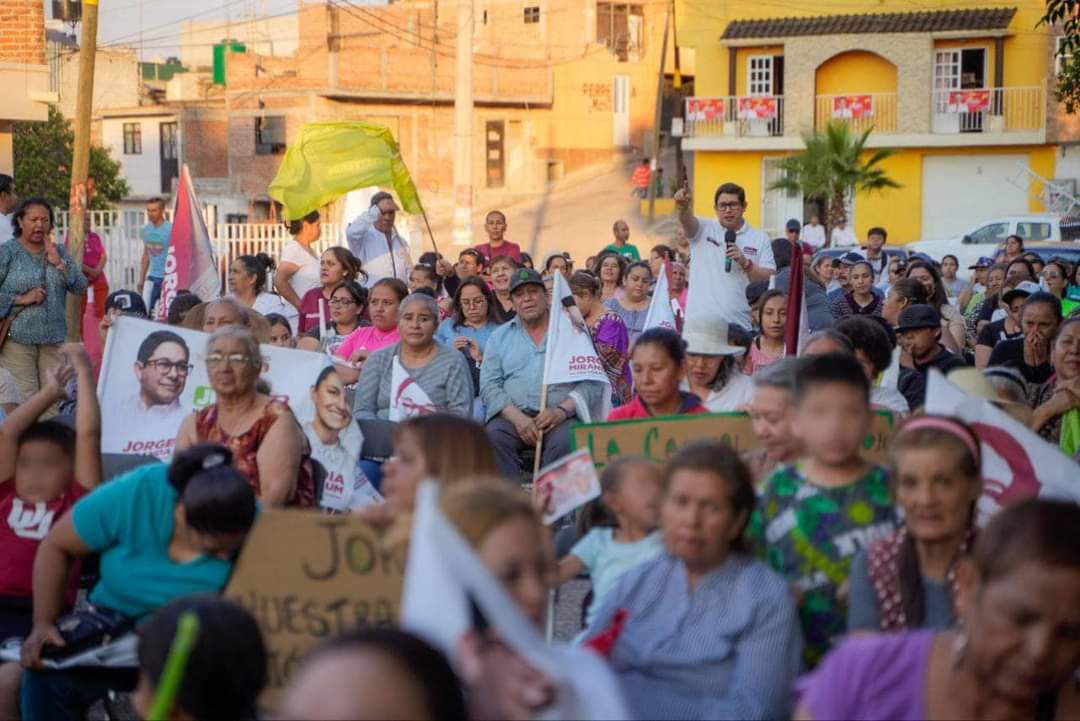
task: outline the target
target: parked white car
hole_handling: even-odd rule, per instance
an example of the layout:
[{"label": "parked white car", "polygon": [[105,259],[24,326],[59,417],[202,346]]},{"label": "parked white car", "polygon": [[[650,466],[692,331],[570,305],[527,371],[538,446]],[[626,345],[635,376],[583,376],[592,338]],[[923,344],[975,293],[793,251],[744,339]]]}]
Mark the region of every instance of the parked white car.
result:
[{"label": "parked white car", "polygon": [[1080,219],[1062,217],[1050,214],[1033,214],[1002,217],[979,224],[960,237],[941,240],[932,240],[912,242],[904,246],[909,254],[917,252],[924,253],[939,261],[946,254],[955,255],[959,261],[961,277],[967,277],[969,268],[982,256],[993,257],[1008,236],[1015,234],[1027,241],[1058,242],[1065,240],[1077,240],[1080,235]]}]

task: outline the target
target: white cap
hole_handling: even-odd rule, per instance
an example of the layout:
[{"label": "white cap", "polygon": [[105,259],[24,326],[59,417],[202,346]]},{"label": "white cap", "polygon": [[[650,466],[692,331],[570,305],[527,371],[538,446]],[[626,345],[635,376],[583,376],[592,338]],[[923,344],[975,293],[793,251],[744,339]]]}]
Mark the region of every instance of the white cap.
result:
[{"label": "white cap", "polygon": [[687,344],[687,352],[696,355],[725,356],[742,356],[745,352],[745,348],[729,344],[728,327],[727,321],[721,318],[713,319],[707,324],[686,328],[683,333],[683,337]]}]

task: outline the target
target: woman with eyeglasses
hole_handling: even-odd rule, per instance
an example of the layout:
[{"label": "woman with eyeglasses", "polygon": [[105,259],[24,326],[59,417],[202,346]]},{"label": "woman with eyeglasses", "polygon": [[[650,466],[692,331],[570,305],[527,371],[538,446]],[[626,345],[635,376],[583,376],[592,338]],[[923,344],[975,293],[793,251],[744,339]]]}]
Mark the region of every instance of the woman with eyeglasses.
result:
[{"label": "woman with eyeglasses", "polygon": [[367,305],[368,290],[355,281],[344,281],[332,290],[328,304],[329,312],[329,327],[321,331],[317,326],[312,328],[297,341],[297,348],[302,350],[323,351],[333,355],[352,332],[362,327],[367,327],[371,325],[369,321],[364,320],[362,316]]},{"label": "woman with eyeglasses", "polygon": [[[498,327],[496,298],[482,278],[474,276],[461,281],[452,299],[452,315],[441,322],[435,334],[436,343],[459,350],[465,357],[471,372],[475,392],[479,398],[479,374],[485,348],[491,334]],[[479,412],[483,405],[474,400],[475,411]]]},{"label": "woman with eyeglasses", "polygon": [[233,454],[233,465],[244,474],[265,506],[312,507],[315,501],[315,490],[308,443],[298,422],[287,404],[259,391],[256,386],[263,363],[258,343],[246,328],[227,326],[213,333],[208,342],[205,360],[210,383],[216,395],[215,403],[187,417],[180,428],[176,446],[178,452],[201,443],[215,443],[228,447]]}]

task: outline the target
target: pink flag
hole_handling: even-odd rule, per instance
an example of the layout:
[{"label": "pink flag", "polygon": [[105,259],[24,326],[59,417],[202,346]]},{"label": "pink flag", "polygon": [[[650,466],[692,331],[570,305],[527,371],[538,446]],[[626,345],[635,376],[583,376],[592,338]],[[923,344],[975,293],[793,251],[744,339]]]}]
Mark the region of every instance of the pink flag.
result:
[{"label": "pink flag", "polygon": [[795,244],[792,251],[785,331],[785,343],[787,356],[794,357],[798,355],[804,345],[809,334],[808,315],[806,307],[805,286],[803,267],[804,263],[801,245]]},{"label": "pink flag", "polygon": [[220,296],[221,288],[216,259],[199,203],[194,191],[186,164],[182,169],[173,214],[172,229],[161,296],[156,314],[159,320],[167,318],[168,310],[178,290],[189,290],[205,301]]}]

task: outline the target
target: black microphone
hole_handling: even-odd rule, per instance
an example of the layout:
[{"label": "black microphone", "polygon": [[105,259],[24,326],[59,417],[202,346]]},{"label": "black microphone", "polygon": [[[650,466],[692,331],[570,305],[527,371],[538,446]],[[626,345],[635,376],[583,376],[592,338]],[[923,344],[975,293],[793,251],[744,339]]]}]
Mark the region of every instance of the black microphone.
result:
[{"label": "black microphone", "polygon": [[[727,248],[732,247],[736,241],[736,231],[730,229],[726,231],[724,240]],[[730,273],[732,268],[732,259],[727,256],[725,263],[725,272]]]}]

